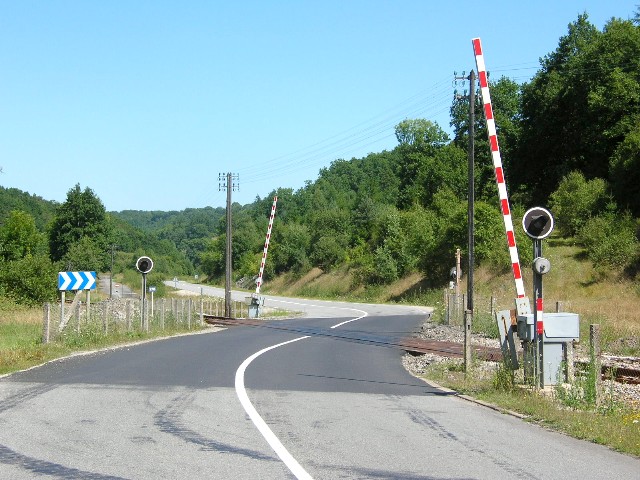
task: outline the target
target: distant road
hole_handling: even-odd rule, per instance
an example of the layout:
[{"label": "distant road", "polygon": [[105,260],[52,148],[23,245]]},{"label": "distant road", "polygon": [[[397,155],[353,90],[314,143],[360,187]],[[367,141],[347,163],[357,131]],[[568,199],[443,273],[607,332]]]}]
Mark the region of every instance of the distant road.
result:
[{"label": "distant road", "polygon": [[401,365],[402,351],[392,347],[393,340],[420,328],[428,309],[273,298],[267,301],[293,302],[310,316],[269,322],[259,327],[240,326],[212,333],[184,336],[67,359],[0,379],[0,478],[175,479],[195,478],[274,479],[308,478],[325,479],[553,479],[638,478],[640,460],[558,434],[456,397],[409,375]]},{"label": "distant road", "polygon": [[110,285],[110,277],[107,275],[100,275],[99,280],[98,287],[100,291],[107,295],[112,294],[113,298],[130,298],[135,294],[128,286],[115,281]]},{"label": "distant road", "polygon": [[[422,315],[426,318],[433,308],[421,306],[366,304],[305,299],[266,295],[262,295],[265,299],[265,307],[279,308],[295,312],[300,312],[309,317],[324,318],[333,318],[342,317],[366,308],[370,315],[382,314],[380,315],[393,314]],[[166,285],[194,293],[224,298],[225,290],[221,288],[183,282],[165,281]],[[244,302],[247,297],[251,296],[251,292],[232,290],[232,300]]]}]

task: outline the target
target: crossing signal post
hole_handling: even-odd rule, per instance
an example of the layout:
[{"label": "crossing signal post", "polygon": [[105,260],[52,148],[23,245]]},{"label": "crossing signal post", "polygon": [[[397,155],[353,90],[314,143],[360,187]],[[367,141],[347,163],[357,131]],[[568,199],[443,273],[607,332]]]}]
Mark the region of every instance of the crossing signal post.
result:
[{"label": "crossing signal post", "polygon": [[148,329],[148,323],[146,319],[146,298],[147,282],[146,275],[152,270],[153,266],[153,262],[151,258],[146,256],[141,256],[136,262],[136,268],[142,275],[142,296],[141,319],[143,326]]},{"label": "crossing signal post", "polygon": [[533,239],[533,285],[535,305],[533,317],[534,350],[533,367],[534,382],[537,387],[544,386],[544,364],[543,360],[544,344],[543,294],[543,287],[542,276],[550,271],[550,262],[542,256],[542,240],[550,235],[554,225],[553,217],[549,211],[540,207],[535,207],[528,210],[523,217],[522,224],[525,233]]}]

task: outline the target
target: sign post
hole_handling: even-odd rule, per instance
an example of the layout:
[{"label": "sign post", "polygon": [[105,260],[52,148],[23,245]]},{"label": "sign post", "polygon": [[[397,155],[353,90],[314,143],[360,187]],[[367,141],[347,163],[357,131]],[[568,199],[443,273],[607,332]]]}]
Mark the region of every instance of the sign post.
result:
[{"label": "sign post", "polygon": [[151,294],[151,310],[150,314],[153,322],[154,312],[154,294],[156,290],[156,288],[155,286],[151,286],[149,287],[149,291]]},{"label": "sign post", "polygon": [[136,262],[136,268],[142,275],[142,290],[141,321],[143,328],[148,328],[146,321],[146,292],[147,288],[146,283],[146,275],[152,270],[153,266],[153,262],[151,258],[146,256],[141,256]]},{"label": "sign post", "polygon": [[544,386],[544,363],[543,359],[544,345],[543,287],[542,275],[547,273],[550,269],[550,262],[542,256],[542,244],[541,240],[549,236],[553,229],[554,223],[551,213],[546,209],[539,207],[535,207],[528,210],[523,217],[522,223],[525,233],[533,239],[533,290],[536,307],[534,311],[534,347],[535,351],[534,356],[534,369],[533,373],[535,386],[540,387]]},{"label": "sign post", "polygon": [[65,302],[66,298],[65,291],[77,291],[71,309],[72,312],[79,299],[78,293],[83,290],[87,290],[87,314],[89,314],[90,291],[96,288],[96,282],[97,274],[93,271],[76,271],[72,272],[59,272],[58,277],[58,290],[61,291],[61,317],[59,331],[63,330],[71,315],[65,319]]}]

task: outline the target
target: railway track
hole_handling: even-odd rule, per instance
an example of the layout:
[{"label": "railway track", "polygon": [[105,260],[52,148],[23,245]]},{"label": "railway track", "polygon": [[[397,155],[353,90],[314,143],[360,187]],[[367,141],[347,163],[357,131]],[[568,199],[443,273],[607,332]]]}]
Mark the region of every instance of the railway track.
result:
[{"label": "railway track", "polygon": [[[455,342],[441,341],[410,337],[395,338],[365,334],[361,332],[332,330],[319,328],[282,326],[272,323],[267,324],[263,320],[249,319],[236,319],[204,314],[204,319],[208,324],[226,326],[237,326],[241,325],[282,330],[306,335],[330,337],[350,341],[394,348],[398,348],[415,355],[430,354],[452,358],[464,358],[464,348],[461,343]],[[616,357],[608,357],[602,366],[602,379],[609,379],[613,378],[619,383],[640,384],[640,360],[636,360],[638,367],[628,365],[627,363],[620,365]],[[472,346],[472,356],[485,361],[502,362],[502,349],[482,346]],[[585,366],[589,362],[576,361],[576,366]]]}]

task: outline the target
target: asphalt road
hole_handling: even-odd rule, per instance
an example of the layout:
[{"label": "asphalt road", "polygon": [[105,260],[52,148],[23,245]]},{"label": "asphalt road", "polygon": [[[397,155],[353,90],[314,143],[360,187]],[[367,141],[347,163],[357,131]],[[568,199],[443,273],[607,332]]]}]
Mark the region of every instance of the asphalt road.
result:
[{"label": "asphalt road", "polygon": [[115,282],[110,282],[110,277],[105,275],[101,275],[98,280],[98,287],[100,291],[106,294],[110,294],[114,298],[130,298],[136,294],[126,285]]},{"label": "asphalt road", "polygon": [[325,308],[326,315],[270,322],[260,327],[235,327],[222,331],[181,337],[66,359],[0,379],[0,478],[66,478],[110,479],[205,478],[277,479],[281,478],[468,479],[638,478],[640,461],[585,442],[574,440],[442,392],[409,375],[400,364],[402,352],[393,347],[393,340],[418,328],[426,316],[426,309],[343,304],[322,307],[319,303],[295,300],[310,311]]}]

